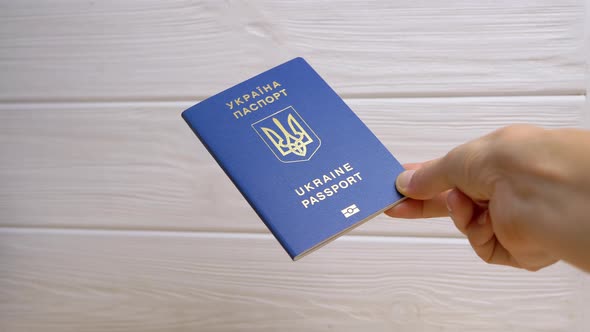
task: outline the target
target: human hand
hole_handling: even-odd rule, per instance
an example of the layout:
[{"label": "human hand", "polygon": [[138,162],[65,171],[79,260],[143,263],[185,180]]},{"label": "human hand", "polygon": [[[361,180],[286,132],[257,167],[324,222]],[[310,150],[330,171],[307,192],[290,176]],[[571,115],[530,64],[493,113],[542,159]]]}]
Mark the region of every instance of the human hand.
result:
[{"label": "human hand", "polygon": [[423,163],[406,165],[407,170],[397,178],[397,189],[409,198],[386,212],[389,216],[401,218],[425,218],[449,215],[459,230],[466,235],[476,254],[488,263],[508,265],[534,271],[563,259],[590,272],[590,132],[571,129],[548,130],[526,125],[517,125],[504,128],[455,148],[442,158]]}]

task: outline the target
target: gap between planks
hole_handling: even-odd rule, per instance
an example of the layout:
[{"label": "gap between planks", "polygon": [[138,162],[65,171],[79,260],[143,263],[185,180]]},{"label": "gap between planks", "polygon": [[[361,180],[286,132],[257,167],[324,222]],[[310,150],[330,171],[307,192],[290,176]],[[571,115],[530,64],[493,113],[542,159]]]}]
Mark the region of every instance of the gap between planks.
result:
[{"label": "gap between planks", "polygon": [[[554,91],[551,93],[544,92],[523,94],[516,93],[496,94],[486,94],[486,92],[462,94],[438,94],[434,93],[418,94],[399,94],[399,95],[387,93],[383,94],[379,93],[371,94],[364,93],[354,94],[348,93],[338,94],[341,98],[346,100],[381,99],[404,99],[402,100],[425,99],[429,100],[436,99],[464,99],[527,98],[538,98],[585,97],[588,91],[582,90],[572,90],[570,91]],[[96,98],[6,98],[0,99],[0,105],[48,105],[71,104],[107,103],[120,104],[163,103],[195,103],[213,96],[182,96],[160,97],[152,97],[146,96],[139,99],[132,97],[127,98],[123,97],[116,97],[108,98],[106,97]],[[232,86],[228,84],[228,89]]]},{"label": "gap between planks", "polygon": [[[163,105],[195,104],[209,97],[208,96],[189,98],[191,97],[171,98],[162,98],[152,99],[148,98],[136,99],[132,98],[126,99],[117,98],[107,99],[63,99],[47,100],[43,99],[35,100],[30,99],[16,100],[0,100],[0,109],[10,107],[11,109],[18,108],[40,107],[47,106],[65,106],[72,107],[78,105],[99,104],[113,106],[122,106]],[[586,91],[581,91],[580,93],[570,94],[544,94],[536,95],[532,94],[524,95],[467,95],[445,96],[441,95],[409,96],[372,96],[356,95],[352,96],[342,95],[339,96],[346,101],[352,100],[357,101],[382,100],[387,99],[393,100],[398,99],[409,102],[422,100],[433,101],[462,101],[466,102],[480,100],[492,100],[537,101],[545,99],[550,100],[585,100],[586,96]]]},{"label": "gap between planks", "polygon": [[[71,228],[27,227],[12,227],[0,226],[0,234],[33,234],[56,235],[83,235],[106,236],[121,236],[152,237],[156,236],[167,237],[200,238],[251,239],[258,239],[269,240],[274,239],[270,233],[214,232],[186,231],[150,230],[124,229]],[[345,235],[338,238],[337,241],[356,242],[385,243],[414,244],[428,243],[431,244],[463,244],[468,245],[468,240],[464,238],[417,236],[394,236],[372,235]]]}]

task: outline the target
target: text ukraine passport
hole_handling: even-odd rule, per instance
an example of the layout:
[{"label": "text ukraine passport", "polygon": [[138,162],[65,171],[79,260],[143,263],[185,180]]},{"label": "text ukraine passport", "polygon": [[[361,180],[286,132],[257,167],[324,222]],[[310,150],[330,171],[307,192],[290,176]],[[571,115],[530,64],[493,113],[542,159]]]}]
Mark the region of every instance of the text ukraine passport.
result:
[{"label": "text ukraine passport", "polygon": [[403,198],[395,189],[395,180],[403,168],[387,149],[304,59],[296,58],[256,76],[199,103],[183,112],[182,116],[294,261],[299,258],[394,205]]}]

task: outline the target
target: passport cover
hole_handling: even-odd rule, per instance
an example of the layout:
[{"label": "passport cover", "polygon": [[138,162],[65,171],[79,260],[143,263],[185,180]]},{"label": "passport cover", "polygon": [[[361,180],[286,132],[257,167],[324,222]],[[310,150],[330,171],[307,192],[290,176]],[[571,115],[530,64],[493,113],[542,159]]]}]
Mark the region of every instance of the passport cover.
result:
[{"label": "passport cover", "polygon": [[181,115],[293,260],[299,258],[394,205],[404,197],[395,190],[395,179],[404,169],[390,152],[303,58],[295,58],[205,100],[184,111]]}]

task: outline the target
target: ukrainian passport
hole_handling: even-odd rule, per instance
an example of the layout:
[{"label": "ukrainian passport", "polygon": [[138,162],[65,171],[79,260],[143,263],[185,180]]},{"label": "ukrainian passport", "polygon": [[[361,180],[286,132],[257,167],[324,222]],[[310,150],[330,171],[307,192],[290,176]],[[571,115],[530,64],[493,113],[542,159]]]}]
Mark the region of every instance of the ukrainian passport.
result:
[{"label": "ukrainian passport", "polygon": [[211,97],[189,108],[181,115],[261,219],[293,260],[300,258],[398,203],[404,198],[395,188],[395,179],[404,170],[398,161],[334,91],[303,58],[295,58]]}]

